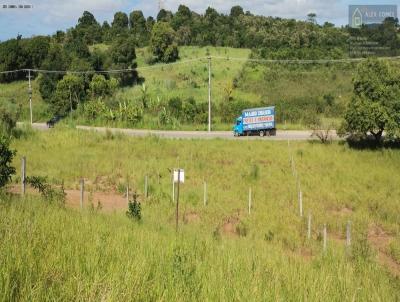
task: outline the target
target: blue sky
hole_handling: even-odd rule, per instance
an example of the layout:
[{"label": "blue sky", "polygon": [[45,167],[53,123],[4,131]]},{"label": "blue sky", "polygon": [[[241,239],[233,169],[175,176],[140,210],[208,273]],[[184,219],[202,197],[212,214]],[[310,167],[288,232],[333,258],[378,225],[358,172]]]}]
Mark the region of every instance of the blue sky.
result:
[{"label": "blue sky", "polygon": [[[3,41],[21,34],[24,38],[34,35],[52,34],[59,29],[64,30],[75,25],[85,9],[92,12],[100,23],[106,20],[111,21],[114,13],[118,11],[130,12],[135,9],[141,9],[146,16],[157,14],[158,6],[158,0],[0,0],[0,40]],[[209,5],[222,12],[228,12],[233,5],[241,5],[245,10],[249,10],[254,14],[292,18],[303,20],[308,13],[313,12],[317,14],[319,23],[327,21],[340,25],[348,23],[348,4],[394,4],[400,6],[400,0],[390,0],[386,1],[378,0],[292,0],[241,0],[237,1],[229,0],[200,1],[196,0],[163,0],[166,9],[176,11],[179,4],[184,4],[202,14]],[[34,9],[3,9],[3,4],[32,4]]]}]

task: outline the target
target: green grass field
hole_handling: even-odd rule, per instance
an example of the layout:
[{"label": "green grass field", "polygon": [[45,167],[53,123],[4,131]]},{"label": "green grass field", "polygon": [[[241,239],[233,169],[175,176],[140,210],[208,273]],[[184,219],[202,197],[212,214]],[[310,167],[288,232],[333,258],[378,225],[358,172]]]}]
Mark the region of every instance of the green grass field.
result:
[{"label": "green grass field", "polygon": [[[86,179],[88,191],[122,191],[128,180],[142,202],[143,221],[138,224],[128,219],[122,211],[98,212],[87,205],[83,211],[44,202],[34,195],[25,199],[1,195],[0,208],[0,300],[174,300],[222,301],[230,300],[271,301],[396,301],[400,299],[399,267],[400,229],[398,195],[400,153],[397,149],[355,150],[340,142],[324,145],[314,142],[288,142],[201,140],[164,140],[154,137],[138,138],[78,131],[60,127],[51,132],[29,134],[12,143],[18,152],[14,165],[20,168],[20,156],[27,156],[27,175],[48,176],[53,185],[63,182],[67,189],[77,189],[81,176]],[[178,166],[185,169],[185,184],[181,186],[180,230],[176,235],[174,217],[175,205],[171,199],[170,169]],[[312,240],[306,240],[306,217],[300,218],[297,198],[298,188],[291,169],[290,159],[293,155],[303,194],[304,216],[312,214]],[[345,226],[350,219],[352,223],[352,251],[345,251]],[[321,233],[324,223],[328,231],[328,250],[323,253]],[[149,175],[150,197],[143,202],[144,175]],[[208,204],[203,206],[203,180],[208,183]],[[248,191],[251,186],[253,193],[252,213],[248,214]],[[19,174],[12,180],[17,183]]]},{"label": "green grass field", "polygon": [[[18,81],[20,82],[8,83],[9,84],[0,83],[0,103],[4,104],[8,102],[11,102],[21,107],[21,114],[20,121],[30,121],[29,97],[28,92],[28,81]],[[48,107],[46,103],[42,99],[38,90],[37,81],[32,81],[32,87],[34,94],[32,100],[34,111],[34,121],[45,121],[50,115],[48,112]]]}]

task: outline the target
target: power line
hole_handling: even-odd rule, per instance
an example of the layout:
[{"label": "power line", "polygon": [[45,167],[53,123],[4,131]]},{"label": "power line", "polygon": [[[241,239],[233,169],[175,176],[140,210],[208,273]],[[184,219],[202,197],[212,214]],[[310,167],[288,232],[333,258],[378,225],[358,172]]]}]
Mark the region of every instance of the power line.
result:
[{"label": "power line", "polygon": [[26,70],[24,69],[20,69],[18,70],[5,71],[1,71],[0,74],[7,74],[21,72],[26,72]]},{"label": "power line", "polygon": [[140,67],[135,70],[143,70],[159,68],[167,67],[177,65],[185,64],[189,63],[203,60],[207,60],[209,58],[205,57],[200,57],[202,58],[191,59],[183,61],[177,62],[172,63],[155,65],[149,66]]},{"label": "power line", "polygon": [[0,72],[0,74],[7,74],[21,72],[30,72],[52,74],[110,74],[127,73],[135,71],[145,70],[152,69],[161,68],[178,65],[186,64],[207,59],[206,57],[202,58],[199,58],[176,62],[172,63],[152,65],[153,66],[147,66],[135,68],[122,69],[118,70],[97,70],[99,71],[93,70],[79,71],[57,70],[31,69],[21,69],[17,70],[5,71]]}]

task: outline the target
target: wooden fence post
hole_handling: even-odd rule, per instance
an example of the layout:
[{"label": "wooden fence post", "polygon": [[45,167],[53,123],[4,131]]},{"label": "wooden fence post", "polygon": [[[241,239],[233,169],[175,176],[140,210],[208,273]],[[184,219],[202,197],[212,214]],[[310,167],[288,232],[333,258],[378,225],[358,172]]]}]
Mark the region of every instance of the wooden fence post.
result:
[{"label": "wooden fence post", "polygon": [[129,195],[130,192],[129,184],[128,182],[126,189],[126,200],[128,206],[129,204],[130,199],[129,201],[130,193]]},{"label": "wooden fence post", "polygon": [[309,213],[308,218],[308,224],[307,237],[309,241],[311,238],[311,213]]},{"label": "wooden fence post", "polygon": [[207,184],[208,183],[204,182],[204,190],[203,201],[205,207],[207,204]]},{"label": "wooden fence post", "polygon": [[178,173],[177,186],[177,192],[176,209],[176,232],[178,232],[179,224],[179,199],[180,183],[181,177],[180,179],[181,169],[178,169]]},{"label": "wooden fence post", "polygon": [[300,191],[299,194],[299,209],[300,217],[303,217],[303,200],[302,191]]},{"label": "wooden fence post", "polygon": [[22,195],[25,195],[26,191],[26,157],[22,157],[21,168],[21,185]]},{"label": "wooden fence post", "polygon": [[351,221],[348,221],[346,229],[346,245],[348,249],[351,245]]},{"label": "wooden fence post", "polygon": [[252,190],[253,189],[249,188],[248,204],[248,211],[249,215],[251,214],[252,202]]},{"label": "wooden fence post", "polygon": [[80,182],[80,205],[81,209],[83,209],[84,197],[84,179],[81,179]]},{"label": "wooden fence post", "polygon": [[323,251],[326,252],[327,248],[327,228],[326,224],[324,224],[323,233]]},{"label": "wooden fence post", "polygon": [[174,170],[172,173],[172,202],[175,202],[175,189],[174,174]]},{"label": "wooden fence post", "polygon": [[146,174],[145,179],[145,191],[144,189],[145,193],[145,198],[148,198],[148,177]]}]

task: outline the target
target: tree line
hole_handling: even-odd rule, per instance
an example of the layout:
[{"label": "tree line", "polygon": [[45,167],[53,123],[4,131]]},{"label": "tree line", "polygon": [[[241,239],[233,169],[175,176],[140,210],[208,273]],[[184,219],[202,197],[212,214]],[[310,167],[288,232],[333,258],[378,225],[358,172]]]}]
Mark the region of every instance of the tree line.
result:
[{"label": "tree line", "polygon": [[[114,67],[134,68],[130,54],[120,60],[120,54],[110,53],[114,58],[101,57],[99,53],[90,53],[89,46],[101,43],[113,46],[114,50],[119,44],[133,49],[148,46],[149,52],[146,61],[150,63],[175,61],[179,57],[178,46],[186,45],[201,46],[221,46],[253,49],[256,57],[275,59],[297,59],[344,58],[349,56],[349,49],[354,42],[353,38],[363,38],[378,43],[382,48],[380,55],[400,55],[399,21],[390,17],[382,24],[374,26],[364,26],[359,29],[344,27],[339,28],[328,22],[317,24],[316,14],[309,14],[305,21],[253,15],[239,6],[233,6],[228,14],[219,13],[209,6],[203,14],[192,11],[185,5],[180,5],[176,13],[162,9],[155,19],[150,16],[146,18],[141,10],[134,10],[129,15],[123,12],[116,12],[110,25],[106,20],[101,25],[92,13],[85,11],[78,20],[76,26],[65,31],[58,31],[51,37],[35,37],[23,40],[20,36],[0,44],[0,71],[27,68],[49,67],[51,58],[50,48],[56,45],[62,48],[65,60],[56,65],[73,70],[77,65],[97,70]],[[19,74],[0,75],[0,82],[17,80],[23,77]],[[67,67],[64,61],[70,62]],[[85,64],[81,65],[83,59]]]},{"label": "tree line", "polygon": [[[107,21],[100,24],[91,12],[85,11],[78,20],[76,26],[65,31],[57,31],[53,36],[38,36],[23,40],[22,36],[0,43],[0,71],[24,69],[33,69],[78,71],[85,70],[94,72],[84,75],[41,73],[38,79],[39,87],[43,100],[49,104],[53,114],[65,115],[89,99],[104,99],[113,95],[118,87],[129,86],[143,82],[136,70],[136,48],[147,47],[145,58],[147,63],[172,62],[179,58],[179,46],[186,45],[206,46],[204,45],[252,48],[252,58],[281,59],[294,59],[345,58],[349,56],[349,45],[352,37],[360,37],[378,42],[385,47],[384,55],[398,55],[400,50],[399,21],[388,17],[383,24],[374,26],[365,26],[360,29],[353,29],[346,27],[339,28],[330,23],[318,24],[315,14],[309,14],[305,21],[253,15],[239,6],[232,7],[229,14],[223,14],[210,7],[202,14],[192,11],[186,6],[180,5],[176,13],[161,9],[156,18],[150,17],[145,18],[143,12],[139,10],[132,11],[129,15],[123,12],[116,12],[110,25]],[[9,82],[26,79],[25,71],[5,74],[0,74],[0,82]],[[94,77],[95,72],[106,70],[131,70],[126,72]],[[127,109],[135,120],[138,115],[137,108]],[[105,50],[90,47],[101,43],[108,45]],[[115,115],[106,108],[107,115],[113,119]],[[118,102],[114,102],[116,107],[126,108]]]}]

